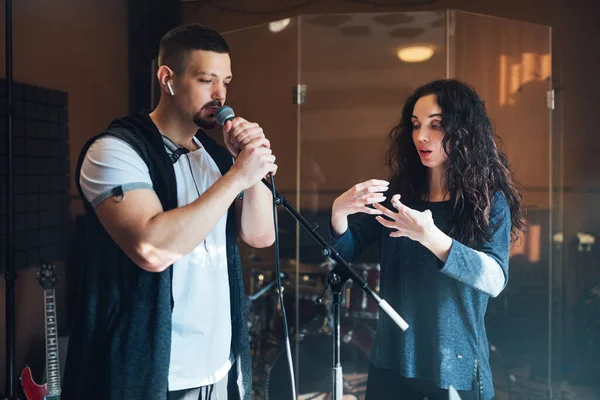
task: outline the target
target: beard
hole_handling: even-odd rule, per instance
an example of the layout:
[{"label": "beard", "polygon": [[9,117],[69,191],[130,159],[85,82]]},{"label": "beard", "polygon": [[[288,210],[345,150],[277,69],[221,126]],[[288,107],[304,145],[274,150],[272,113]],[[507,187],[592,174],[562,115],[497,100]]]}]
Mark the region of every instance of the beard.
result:
[{"label": "beard", "polygon": [[215,127],[216,123],[213,116],[213,120],[209,120],[199,115],[194,118],[194,123],[198,126],[203,129],[211,129]]},{"label": "beard", "polygon": [[[205,117],[202,116],[202,111],[196,115],[194,119],[194,123],[198,126],[203,129],[212,129],[216,125],[215,114],[209,114]],[[214,107],[221,107],[223,104],[219,101],[213,101],[206,104],[203,108]]]}]

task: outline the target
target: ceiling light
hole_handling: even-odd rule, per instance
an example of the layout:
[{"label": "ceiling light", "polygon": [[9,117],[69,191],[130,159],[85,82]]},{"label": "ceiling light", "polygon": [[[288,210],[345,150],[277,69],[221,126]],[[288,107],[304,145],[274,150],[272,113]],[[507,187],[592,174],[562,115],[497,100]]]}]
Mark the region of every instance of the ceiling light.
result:
[{"label": "ceiling light", "polygon": [[401,61],[409,63],[423,62],[428,60],[434,55],[434,49],[430,46],[426,46],[421,45],[417,46],[411,46],[405,47],[398,49],[397,54],[398,57]]},{"label": "ceiling light", "polygon": [[284,29],[290,24],[291,20],[290,18],[286,18],[281,20],[275,21],[269,23],[269,30],[274,33],[282,31]]}]

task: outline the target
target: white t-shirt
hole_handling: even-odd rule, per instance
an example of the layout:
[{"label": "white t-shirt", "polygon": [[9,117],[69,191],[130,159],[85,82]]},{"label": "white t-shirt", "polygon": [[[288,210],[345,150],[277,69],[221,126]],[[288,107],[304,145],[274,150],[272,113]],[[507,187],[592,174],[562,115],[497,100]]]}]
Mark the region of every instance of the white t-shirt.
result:
[{"label": "white t-shirt", "polygon": [[[231,332],[230,300],[226,248],[226,212],[219,221],[203,242],[187,255],[173,265],[173,290],[174,308],[172,314],[172,338],[169,377],[169,390],[179,390],[193,388],[217,382],[226,376],[232,364],[230,356]],[[86,155],[82,165],[80,183],[86,199],[95,207],[105,199],[114,195],[113,188],[121,186],[125,197],[123,201],[127,201],[126,192],[133,189],[146,188],[152,189],[152,183],[147,166],[135,150],[124,141],[113,136],[104,136],[93,143]],[[215,162],[195,137],[194,142],[201,148],[181,156],[174,165],[177,185],[178,207],[184,206],[194,201],[222,176]],[[177,147],[164,136],[166,152],[171,153]]]}]

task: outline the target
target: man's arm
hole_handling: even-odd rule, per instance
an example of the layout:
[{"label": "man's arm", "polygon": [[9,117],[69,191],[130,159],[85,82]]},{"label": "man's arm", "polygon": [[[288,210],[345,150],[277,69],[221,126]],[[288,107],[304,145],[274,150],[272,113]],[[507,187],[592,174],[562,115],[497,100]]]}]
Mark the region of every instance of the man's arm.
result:
[{"label": "man's arm", "polygon": [[269,247],[275,242],[275,235],[273,215],[273,199],[271,191],[261,182],[259,182],[245,191],[243,200],[236,202],[237,228],[239,237],[248,245],[257,248]]},{"label": "man's arm", "polygon": [[[239,192],[254,185],[267,173],[277,169],[270,149],[249,147],[240,153],[237,162],[230,170],[195,201],[185,206],[165,212],[155,192],[148,188],[130,190],[125,192],[125,196],[118,201],[112,196],[100,202],[95,209],[97,216],[107,231],[123,251],[137,264],[143,269],[154,272],[160,272],[190,252],[202,242],[227,210]],[[110,157],[115,152],[100,152],[97,157],[90,158],[89,151],[87,157],[90,175],[86,175],[82,168],[82,186],[85,192],[86,184],[93,183],[97,173],[110,175],[113,164]],[[133,174],[132,182],[145,179],[139,173],[136,177],[135,168],[129,168],[136,163],[124,162],[125,166],[119,170],[120,174],[126,173]],[[100,181],[115,182],[111,177],[99,176]],[[129,159],[138,155],[125,152],[122,157]],[[122,181],[128,182],[130,178],[120,176]],[[94,201],[87,194],[88,201]]]},{"label": "man's arm", "polygon": [[[273,212],[273,200],[271,192],[261,181],[245,191],[243,201],[236,201],[236,224],[239,237],[247,244],[256,248],[261,248],[271,246],[275,239]],[[258,124],[247,121],[237,116],[232,121],[228,121],[223,127],[224,141],[232,156],[236,157],[240,149],[253,148],[270,148],[270,142],[266,138],[262,129]]]},{"label": "man's arm", "polygon": [[140,267],[151,272],[160,272],[190,252],[203,241],[226,211],[236,196],[243,188],[235,174],[226,174],[196,200],[188,205],[165,212],[155,192],[148,189],[138,189],[126,192],[123,201],[117,202],[112,196],[102,202],[96,208],[97,216],[110,235],[124,252]]}]

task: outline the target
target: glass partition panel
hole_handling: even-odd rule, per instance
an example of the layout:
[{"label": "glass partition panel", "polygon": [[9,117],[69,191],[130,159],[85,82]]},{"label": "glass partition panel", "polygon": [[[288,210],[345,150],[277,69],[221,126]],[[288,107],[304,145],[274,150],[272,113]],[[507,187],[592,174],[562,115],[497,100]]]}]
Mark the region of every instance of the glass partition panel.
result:
[{"label": "glass partition panel", "polygon": [[512,248],[508,285],[499,297],[490,301],[487,316],[488,335],[491,348],[491,360],[497,396],[501,398],[536,398],[545,395],[550,387],[552,363],[551,349],[552,343],[552,301],[560,298],[560,288],[552,282],[554,264],[552,236],[560,227],[561,215],[557,215],[554,207],[556,190],[560,191],[553,176],[561,170],[560,159],[553,159],[551,112],[547,99],[552,80],[552,68],[550,27],[456,11],[449,11],[448,38],[448,67],[449,77],[460,79],[472,85],[484,99],[497,133],[502,139],[501,148],[506,154],[520,184],[527,210],[528,230],[522,241]]},{"label": "glass partition panel", "polygon": [[[301,17],[300,82],[306,89],[305,101],[300,108],[300,212],[309,220],[319,225],[318,233],[327,238],[332,204],[335,198],[354,185],[371,178],[388,179],[390,174],[385,162],[389,130],[399,121],[403,104],[410,92],[423,83],[444,77],[446,65],[445,12],[433,12],[315,15]],[[368,367],[368,355],[372,345],[378,317],[376,305],[358,288],[347,281],[341,321],[341,363],[344,376],[346,394],[363,399]],[[301,350],[298,355],[299,394],[309,397],[321,391],[330,391],[332,386],[333,323],[331,317],[332,297],[329,291],[324,298],[326,313],[315,319],[316,324],[307,324],[303,337],[295,343]],[[331,266],[319,247],[306,232],[301,231],[299,237],[299,273],[303,278],[324,280]],[[374,290],[379,288],[379,262],[377,249],[373,247],[351,263]],[[421,62],[402,61],[418,53],[420,47],[426,54]],[[300,314],[311,314],[312,305],[300,303]]]},{"label": "glass partition panel", "polygon": [[[271,24],[265,24],[224,34],[230,46],[233,79],[228,92],[227,104],[232,107],[237,115],[261,125],[277,158],[278,170],[275,181],[277,191],[297,207],[298,147],[297,143],[298,107],[291,96],[298,81],[298,68],[299,18],[294,18]],[[265,249],[255,249],[239,242],[249,312],[248,319],[253,366],[253,398],[265,398],[269,380],[279,385],[289,384],[289,378],[283,383],[279,382],[279,378],[271,376],[269,372],[288,374],[284,350],[282,314],[278,299],[277,285],[273,285],[275,277],[275,255],[273,246]],[[290,333],[294,337],[298,332],[298,324],[296,249],[296,223],[282,217],[286,212],[280,209],[280,228],[279,232],[280,246],[281,270],[285,274],[282,283],[285,306]],[[222,142],[221,128],[217,127],[213,136]]]},{"label": "glass partition panel", "polygon": [[[551,84],[550,31],[548,27],[454,11],[357,14],[307,15],[228,33],[234,78],[227,100],[239,116],[260,123],[271,143],[279,166],[275,186],[307,220],[319,226],[315,230],[326,239],[333,200],[356,183],[372,178],[389,179],[389,170],[385,163],[389,130],[400,120],[402,104],[413,89],[429,81],[446,77],[457,78],[473,85],[484,99],[523,192],[527,208],[528,232],[511,253],[509,284],[501,295],[490,302],[487,321],[494,381],[498,398],[514,398],[548,392],[554,367],[552,350],[561,339],[551,335],[551,325],[560,333],[562,260],[557,243],[562,227],[562,177],[561,136],[552,133],[551,112],[545,103]],[[290,335],[294,370],[299,398],[322,398],[331,391],[333,352],[331,292],[324,293],[322,305],[315,304],[333,266],[317,244],[282,207],[279,211],[282,281]],[[241,244],[245,283],[249,296],[249,327],[254,369],[254,398],[291,399],[288,367],[284,348],[282,314],[272,282],[275,264],[273,248],[257,250]],[[343,292],[341,335],[345,393],[356,398],[364,398],[368,360],[378,319],[377,307],[348,281]],[[379,253],[374,246],[352,263],[372,288],[379,290]]]}]

